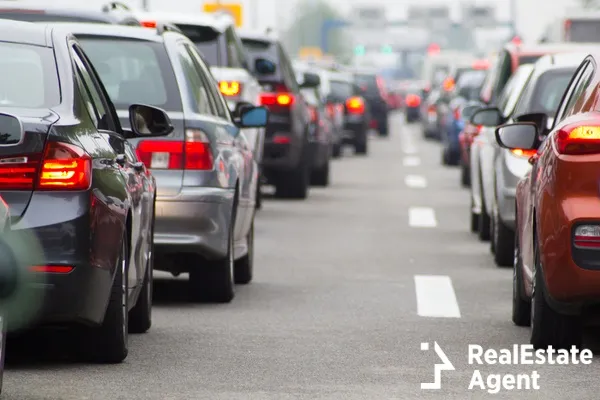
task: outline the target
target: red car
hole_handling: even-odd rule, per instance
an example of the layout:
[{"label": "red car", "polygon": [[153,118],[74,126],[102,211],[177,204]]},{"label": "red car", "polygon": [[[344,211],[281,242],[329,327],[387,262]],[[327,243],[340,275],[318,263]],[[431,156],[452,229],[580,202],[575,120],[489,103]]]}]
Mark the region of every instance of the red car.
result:
[{"label": "red car", "polygon": [[529,121],[501,126],[496,131],[496,140],[503,148],[529,150],[537,149],[537,153],[530,158],[531,170],[518,184],[516,194],[516,237],[513,291],[513,322],[519,326],[531,325],[531,342],[535,348],[567,348],[581,343],[583,325],[588,319],[599,317],[600,291],[600,103],[598,57],[588,56],[577,69],[558,108],[553,128],[548,130],[545,114],[530,114]]}]

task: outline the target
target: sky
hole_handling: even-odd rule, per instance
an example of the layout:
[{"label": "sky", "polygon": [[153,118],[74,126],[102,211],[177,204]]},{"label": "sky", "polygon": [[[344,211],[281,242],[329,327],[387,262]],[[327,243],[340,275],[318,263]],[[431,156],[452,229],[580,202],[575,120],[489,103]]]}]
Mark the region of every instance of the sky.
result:
[{"label": "sky", "polygon": [[[578,0],[514,0],[517,5],[518,27],[525,41],[535,41],[542,33],[547,24],[560,15],[568,8],[576,5]],[[271,27],[276,29],[293,21],[295,5],[298,1],[311,1],[309,0],[221,0],[222,3],[238,3],[242,5],[244,10],[244,24],[250,28],[255,22],[261,30]],[[464,0],[328,0],[331,5],[345,14],[349,14],[353,7],[366,4],[373,5],[380,5],[386,8],[390,19],[403,19],[408,5],[416,3],[422,5],[430,4],[435,5],[447,4],[454,8],[455,14]],[[202,10],[204,0],[147,0],[151,11],[190,12],[198,12]],[[509,8],[511,0],[472,0],[468,3],[481,5],[488,4],[496,5],[498,19],[508,19],[510,15]],[[94,7],[100,9],[107,0],[52,0],[52,4],[73,7]],[[126,4],[133,7],[141,7],[142,0],[120,0]],[[19,2],[24,3],[41,3],[35,0],[14,0],[9,3]]]}]

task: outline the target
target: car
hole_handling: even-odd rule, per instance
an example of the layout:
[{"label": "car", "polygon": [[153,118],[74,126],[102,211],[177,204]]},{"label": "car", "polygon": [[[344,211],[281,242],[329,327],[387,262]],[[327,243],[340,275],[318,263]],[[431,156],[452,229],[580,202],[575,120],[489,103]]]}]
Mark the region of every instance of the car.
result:
[{"label": "car", "polygon": [[600,14],[597,10],[583,9],[567,9],[558,18],[554,18],[548,25],[538,43],[554,43],[559,42],[582,43],[597,43],[597,32],[600,27]]},{"label": "car", "polygon": [[[470,195],[470,223],[471,231],[478,234],[480,241],[488,241],[490,237],[492,201],[492,191],[485,192],[485,188],[493,188],[492,180],[494,175],[494,160],[495,148],[490,142],[491,137],[494,133],[496,126],[485,126],[474,119],[477,112],[471,116],[471,122],[474,126],[481,127],[478,134],[474,138],[470,148]],[[516,104],[534,69],[533,64],[525,64],[520,66],[510,78],[499,98],[497,108],[501,114],[508,117],[513,115]]]},{"label": "car", "polygon": [[[196,13],[192,14],[157,12],[136,12],[135,16],[140,20],[142,25],[156,30],[156,23],[174,25],[195,44],[218,84],[219,89],[227,102],[230,111],[235,112],[239,107],[254,106],[260,105],[258,100],[262,91],[261,85],[253,74],[254,69],[263,74],[269,73],[276,67],[267,60],[255,60],[252,66],[235,28],[235,22],[231,16],[221,13]],[[257,186],[256,203],[257,208],[261,208],[262,200],[261,190],[262,174],[261,170],[265,136],[265,128],[244,128],[243,132],[252,149],[255,159],[259,166],[259,182]]]},{"label": "car", "polygon": [[465,106],[469,103],[478,100],[478,95],[483,81],[486,75],[486,71],[482,69],[474,69],[464,69],[458,79],[451,95],[451,99],[446,108],[445,114],[439,114],[438,119],[443,123],[442,136],[442,165],[455,165],[460,164],[461,156],[460,142],[459,137],[465,126],[465,118],[462,112]]},{"label": "car", "polygon": [[355,84],[361,89],[360,93],[367,105],[371,119],[370,122],[370,128],[376,130],[380,136],[389,136],[389,114],[390,108],[387,99],[387,91],[385,87],[385,83],[382,77],[374,71],[367,69],[355,69],[353,74]]},{"label": "car", "polygon": [[321,83],[318,75],[305,72],[301,86],[297,81],[290,58],[282,44],[278,39],[264,32],[248,31],[239,31],[242,42],[252,60],[252,64],[260,63],[260,60],[268,60],[276,65],[276,69],[268,73],[256,70],[254,72],[263,88],[259,102],[270,110],[270,120],[267,126],[263,157],[263,175],[268,183],[275,186],[275,197],[301,200],[308,198],[313,156],[311,152],[315,138],[310,136],[310,109],[300,91],[303,88],[317,88]]},{"label": "car", "polygon": [[[9,309],[14,308],[19,302],[17,293],[21,290],[23,285],[29,283],[23,278],[29,266],[22,264],[35,247],[36,242],[32,240],[31,247],[27,242],[16,240],[10,237],[11,229],[10,211],[8,206],[4,200],[0,196],[0,253],[1,257],[0,268],[0,394],[2,390],[6,351],[7,329],[5,318]],[[9,115],[4,115],[0,114],[0,126],[4,132],[11,126],[14,119]]]},{"label": "car", "polygon": [[[476,111],[484,106],[479,100],[472,100],[463,105],[460,112],[462,118],[464,122],[463,130],[459,134],[458,138],[460,149],[460,182],[462,187],[469,188],[471,185],[471,168],[470,164],[471,154],[471,146],[475,138],[481,131],[483,127],[472,124],[470,120],[471,117]],[[476,230],[477,226],[475,225],[471,230]],[[471,222],[477,223],[476,220]]]},{"label": "car", "polygon": [[[487,153],[487,147],[491,148],[492,175],[490,180],[482,179],[482,183],[492,185],[483,187],[484,198],[487,193],[491,196],[490,223],[490,243],[496,265],[508,267],[513,265],[514,249],[514,227],[515,215],[514,210],[516,186],[530,168],[529,158],[534,155],[534,151],[519,149],[508,150],[499,148],[495,140],[484,144],[485,148],[481,150],[481,166],[488,161],[482,158]],[[474,123],[483,126],[486,133],[489,125],[494,131],[496,126],[517,121],[527,121],[541,123],[539,118],[531,120],[531,115],[542,113],[548,124],[551,124],[562,96],[573,74],[587,53],[564,53],[542,57],[534,65],[534,69],[523,89],[511,115],[503,114],[496,108],[481,108],[472,117]],[[539,126],[540,130],[546,129],[546,126]]]},{"label": "car", "polygon": [[[82,47],[69,31],[47,25],[5,20],[0,22],[0,32],[12,42],[0,42],[0,51],[4,52],[0,66],[0,75],[4,77],[1,112],[14,118],[11,128],[4,132],[0,149],[0,193],[10,208],[12,231],[37,237],[43,250],[31,268],[36,273],[45,277],[45,284],[32,286],[31,292],[44,291],[43,307],[33,324],[40,325],[76,326],[83,345],[79,352],[93,362],[118,363],[125,359],[128,352],[128,332],[145,332],[151,327],[151,308],[155,179],[130,157],[135,152],[126,139],[157,137],[169,134],[174,128],[163,109],[133,102],[125,113],[132,122],[130,130],[122,128],[112,102]],[[9,326],[13,318],[22,320],[23,314],[8,318]],[[91,24],[112,29],[115,25]]]},{"label": "car", "polygon": [[[324,71],[305,65],[294,63],[294,70],[297,75],[299,83],[302,80],[305,72],[318,74],[322,84],[315,88],[302,88],[301,92],[309,108],[311,124],[310,127],[311,131],[310,136],[314,138],[311,142],[311,152],[312,156],[311,173],[311,185],[324,187],[329,185],[330,181],[330,161],[333,156],[333,151],[337,137],[334,124],[333,117],[330,113],[325,101],[322,91],[323,84],[327,82]],[[337,146],[341,147],[341,143]]]},{"label": "car", "polygon": [[230,302],[235,296],[235,284],[249,284],[253,277],[254,221],[258,167],[249,144],[241,128],[264,127],[269,113],[264,107],[245,107],[237,114],[231,113],[208,67],[203,61],[194,43],[184,35],[159,24],[156,29],[82,24],[70,24],[64,27],[74,33],[89,56],[112,98],[117,112],[125,125],[127,110],[138,101],[165,109],[176,129],[167,137],[130,140],[135,151],[131,156],[136,162],[145,165],[156,178],[157,186],[154,242],[156,258],[155,269],[170,272],[175,275],[189,272],[189,296],[192,301]]},{"label": "car", "polygon": [[0,6],[0,19],[7,19],[28,22],[70,22],[93,23],[112,24],[140,26],[140,21],[136,19],[128,9],[115,1],[106,5],[102,11],[83,9],[64,8],[49,6],[37,7],[29,5],[17,4],[19,5],[4,5]]},{"label": "car", "polygon": [[600,242],[598,188],[598,180],[600,161],[600,123],[599,98],[596,86],[600,77],[597,67],[600,57],[597,53],[591,53],[578,67],[563,96],[551,129],[539,130],[542,125],[531,122],[518,122],[500,126],[496,131],[496,139],[499,145],[508,149],[537,150],[531,161],[531,168],[516,187],[516,242],[514,264],[512,321],[519,326],[531,326],[530,341],[534,348],[569,348],[580,345],[582,340],[582,326],[590,319],[594,319],[598,312],[595,306],[600,299],[600,274],[597,257]]}]

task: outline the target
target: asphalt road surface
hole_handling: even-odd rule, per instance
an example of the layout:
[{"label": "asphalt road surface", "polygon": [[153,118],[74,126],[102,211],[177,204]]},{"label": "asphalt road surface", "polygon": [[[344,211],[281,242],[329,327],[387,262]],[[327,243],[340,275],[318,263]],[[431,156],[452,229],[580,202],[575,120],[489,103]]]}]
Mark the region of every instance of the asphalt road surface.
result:
[{"label": "asphalt road surface", "polygon": [[[494,267],[488,247],[468,232],[468,192],[459,187],[459,170],[440,167],[440,144],[422,141],[418,125],[405,125],[401,114],[393,118],[390,139],[373,138],[368,158],[350,154],[334,163],[331,188],[311,190],[309,201],[301,202],[267,199],[256,220],[255,282],[239,289],[233,303],[226,305],[198,305],[185,302],[185,278],[163,277],[156,282],[154,325],[148,334],[131,336],[130,355],[123,364],[102,366],[74,363],[61,356],[67,346],[59,333],[44,334],[14,346],[24,353],[6,371],[3,398],[31,400],[52,399],[146,400],[195,399],[311,399],[376,400],[429,398],[452,399],[520,398],[529,399],[597,399],[600,361],[596,356],[591,365],[546,366],[542,365],[492,366],[468,365],[468,344],[497,349],[528,343],[528,328],[517,328],[510,322],[511,270]],[[468,391],[475,369],[481,371],[484,383],[488,374],[538,374],[539,390],[503,390],[493,396],[478,386]],[[434,382],[434,364],[441,363],[434,350],[436,341],[455,369],[442,372],[441,390],[421,390],[421,383]]]}]

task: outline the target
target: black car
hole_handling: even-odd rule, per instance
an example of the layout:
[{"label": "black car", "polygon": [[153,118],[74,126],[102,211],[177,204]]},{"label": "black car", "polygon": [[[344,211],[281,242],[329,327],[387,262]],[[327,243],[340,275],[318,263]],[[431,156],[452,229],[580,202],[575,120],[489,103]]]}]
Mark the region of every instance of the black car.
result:
[{"label": "black car", "polygon": [[9,206],[13,231],[30,234],[39,240],[44,253],[30,267],[45,283],[31,288],[32,293],[44,289],[43,309],[35,319],[35,324],[78,325],[83,345],[80,352],[92,361],[112,363],[124,360],[128,352],[128,332],[146,332],[151,326],[152,259],[155,181],[142,164],[133,164],[129,156],[134,151],[127,142],[127,138],[163,136],[174,130],[166,113],[160,109],[143,105],[132,105],[129,112],[133,130],[122,129],[114,107],[94,68],[77,41],[70,33],[46,25],[4,20],[0,22],[0,35],[11,40],[0,42],[0,74],[2,93],[0,112],[12,118],[13,124],[0,135],[0,194]]},{"label": "black car", "polygon": [[371,118],[370,127],[378,131],[379,135],[384,136],[388,136],[389,130],[388,122],[389,108],[385,86],[385,82],[381,76],[374,72],[368,71],[355,71],[354,75],[355,83],[361,90],[361,94],[367,103]]},{"label": "black car", "polygon": [[311,120],[309,107],[299,89],[316,87],[320,86],[320,78],[316,74],[305,73],[302,85],[298,84],[291,61],[279,40],[265,34],[254,34],[243,32],[240,36],[245,47],[252,58],[256,59],[260,58],[272,61],[277,65],[275,71],[270,74],[255,73],[265,92],[261,96],[261,104],[269,108],[270,118],[266,130],[263,158],[263,175],[269,183],[276,187],[276,196],[281,197],[302,199],[307,198],[314,155],[311,148],[318,138],[311,136]]},{"label": "black car", "polygon": [[41,7],[25,6],[21,5],[8,7],[4,5],[0,7],[0,19],[6,19],[30,22],[71,22],[94,23],[140,26],[142,24],[128,11],[123,9],[116,3],[111,3],[105,7],[103,11],[84,10],[49,7]]}]

